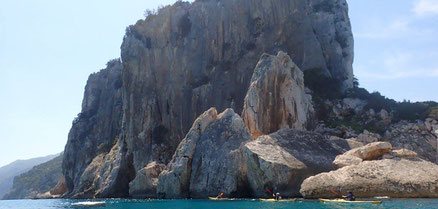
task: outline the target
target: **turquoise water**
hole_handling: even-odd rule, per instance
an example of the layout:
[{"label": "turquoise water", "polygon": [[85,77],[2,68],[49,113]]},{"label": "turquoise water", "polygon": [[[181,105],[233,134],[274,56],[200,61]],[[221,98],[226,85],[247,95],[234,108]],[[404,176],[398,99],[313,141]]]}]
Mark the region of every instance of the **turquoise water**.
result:
[{"label": "turquoise water", "polygon": [[397,209],[438,208],[438,199],[399,199],[383,200],[383,203],[379,205],[365,204],[329,203],[321,203],[317,201],[302,200],[298,200],[295,202],[261,202],[253,200],[216,201],[204,200],[133,200],[113,199],[99,200],[107,202],[105,207],[79,207],[71,206],[72,203],[82,201],[80,200],[73,200],[59,199],[57,200],[10,200],[0,201],[0,209],[84,209],[88,208],[97,209],[256,209],[299,209],[331,209],[354,208],[361,209],[374,208],[383,209],[392,208]]}]

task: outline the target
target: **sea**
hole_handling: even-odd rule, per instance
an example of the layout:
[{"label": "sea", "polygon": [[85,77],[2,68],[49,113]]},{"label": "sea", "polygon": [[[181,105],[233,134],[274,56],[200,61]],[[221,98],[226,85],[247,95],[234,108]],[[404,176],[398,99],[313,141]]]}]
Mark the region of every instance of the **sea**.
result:
[{"label": "sea", "polygon": [[[304,200],[299,199],[294,202],[262,202],[255,199],[243,199],[227,201],[202,200],[198,199],[176,200],[144,200],[118,199],[86,200],[53,199],[51,200],[0,200],[0,209],[296,209],[341,209],[345,208],[358,209],[369,209],[367,208],[380,209],[427,209],[438,208],[438,199],[384,199],[382,203],[377,205],[366,203],[323,203],[316,200]],[[104,201],[106,206],[92,207],[75,206],[72,204],[84,201]]]}]

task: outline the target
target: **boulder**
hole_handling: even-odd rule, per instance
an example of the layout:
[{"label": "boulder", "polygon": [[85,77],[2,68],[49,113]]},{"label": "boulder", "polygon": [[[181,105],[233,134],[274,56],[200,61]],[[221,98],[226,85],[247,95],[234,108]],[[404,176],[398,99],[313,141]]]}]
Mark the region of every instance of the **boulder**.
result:
[{"label": "boulder", "polygon": [[292,197],[300,195],[299,191],[302,181],[308,177],[323,172],[333,170],[332,162],[337,155],[342,153],[349,149],[348,141],[339,138],[335,139],[312,132],[304,131],[298,131],[290,129],[282,129],[272,134],[261,136],[256,139],[245,144],[242,149],[244,153],[247,169],[247,174],[250,187],[253,195],[257,197],[267,197],[266,188],[268,188],[275,192],[279,192],[285,197]]},{"label": "boulder", "polygon": [[210,196],[215,196],[221,192],[228,196],[238,197],[241,196],[248,196],[248,193],[245,166],[240,148],[242,144],[252,139],[249,132],[242,119],[231,109],[227,109],[222,113],[217,115],[215,109],[210,109],[196,120],[186,137],[179,146],[172,160],[164,171],[159,176],[157,192],[160,198],[204,198]]},{"label": "boulder", "polygon": [[418,154],[417,153],[407,149],[400,149],[396,150],[393,150],[391,153],[392,156],[400,158],[417,158],[418,156]]},{"label": "boulder", "polygon": [[156,198],[156,190],[158,182],[158,177],[161,172],[165,169],[165,165],[163,164],[158,163],[154,161],[154,162],[149,163],[146,167],[137,172],[136,176],[134,180],[130,182],[129,187],[129,193],[131,197],[138,198]]},{"label": "boulder", "polygon": [[290,128],[300,130],[305,130],[310,116],[313,112],[311,97],[305,93],[303,73],[295,64],[286,53],[280,51],[276,56],[263,54],[255,69],[252,77],[250,86],[244,101],[244,105],[242,117],[248,127],[253,138],[256,138],[261,135],[272,133],[282,128]]},{"label": "boulder", "polygon": [[345,110],[350,109],[354,110],[355,113],[359,113],[363,111],[364,108],[367,104],[367,102],[363,100],[356,98],[344,98],[342,101],[342,107],[344,110],[342,111],[347,111]]},{"label": "boulder", "polygon": [[338,155],[333,162],[333,165],[337,168],[341,168],[343,167],[352,165],[356,165],[362,162],[363,160],[360,158],[355,156],[349,155]]},{"label": "boulder", "polygon": [[383,109],[379,112],[379,116],[381,120],[386,120],[384,121],[389,120],[391,119],[391,118],[390,114],[384,109]]},{"label": "boulder", "polygon": [[326,173],[322,173],[308,178],[302,183],[300,192],[306,198],[334,198],[339,196],[332,193],[331,190],[344,194],[351,190],[356,197],[365,198],[379,196],[385,196],[401,198],[438,197],[438,165],[432,163],[418,158],[412,159],[405,159],[395,158],[393,159],[388,159],[372,161],[365,161],[357,165],[347,166],[337,170]]},{"label": "boulder", "polygon": [[352,156],[359,158],[363,160],[374,160],[379,158],[385,154],[390,152],[392,148],[391,144],[387,142],[374,142],[358,148],[353,149],[343,154],[343,155]]},{"label": "boulder", "polygon": [[51,199],[58,198],[61,196],[59,195],[54,195],[52,194],[48,191],[44,193],[40,193],[38,194],[34,197],[32,198],[37,199]]}]

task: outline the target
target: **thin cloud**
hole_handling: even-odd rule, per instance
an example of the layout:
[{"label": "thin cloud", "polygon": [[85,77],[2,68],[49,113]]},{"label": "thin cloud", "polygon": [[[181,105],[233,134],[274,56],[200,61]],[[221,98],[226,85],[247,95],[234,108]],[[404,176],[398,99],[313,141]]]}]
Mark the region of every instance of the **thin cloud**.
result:
[{"label": "thin cloud", "polygon": [[436,0],[418,0],[415,4],[413,10],[413,12],[419,16],[425,16],[434,15],[438,15],[438,1]]},{"label": "thin cloud", "polygon": [[384,25],[380,23],[374,24],[370,30],[366,32],[360,33],[360,32],[355,34],[355,37],[362,38],[378,39],[393,38],[393,37],[407,32],[410,31],[409,27],[410,21],[405,19],[399,19],[392,22],[388,25]]},{"label": "thin cloud", "polygon": [[389,39],[411,37],[425,37],[427,38],[431,36],[435,36],[435,32],[434,29],[417,27],[416,24],[416,20],[412,17],[406,17],[402,18],[396,19],[391,22],[387,24],[377,23],[371,25],[367,31],[363,32],[357,32],[354,34],[355,38],[378,39]]},{"label": "thin cloud", "polygon": [[406,52],[385,52],[382,57],[381,61],[382,65],[377,67],[379,69],[374,68],[373,70],[369,69],[363,66],[356,66],[355,73],[358,77],[363,78],[383,79],[387,80],[405,78],[423,78],[438,77],[438,66],[421,66],[422,60],[418,58],[422,55]]}]

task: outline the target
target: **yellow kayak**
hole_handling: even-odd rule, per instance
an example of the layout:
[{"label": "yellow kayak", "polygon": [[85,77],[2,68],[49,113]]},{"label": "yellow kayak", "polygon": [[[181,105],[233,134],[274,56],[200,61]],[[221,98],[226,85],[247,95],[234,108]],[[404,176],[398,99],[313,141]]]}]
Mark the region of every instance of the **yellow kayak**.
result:
[{"label": "yellow kayak", "polygon": [[350,201],[343,199],[318,199],[322,202],[327,202],[344,203],[367,203],[376,204],[380,204],[383,202],[381,201],[362,201],[360,200]]},{"label": "yellow kayak", "polygon": [[272,198],[273,199],[264,199],[260,198],[259,200],[261,201],[272,202],[294,202],[297,200],[295,199],[284,199],[276,200]]},{"label": "yellow kayak", "polygon": [[226,200],[230,200],[230,198],[223,198],[211,197],[207,197],[211,200],[219,200],[217,201],[223,200],[221,201]]}]

